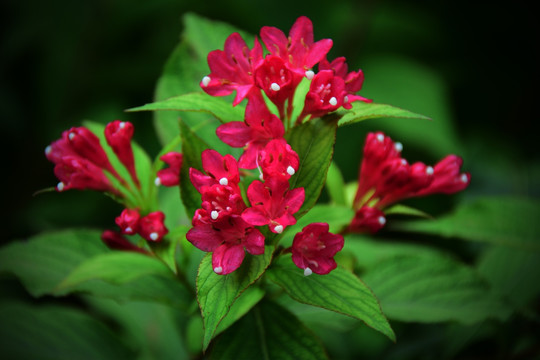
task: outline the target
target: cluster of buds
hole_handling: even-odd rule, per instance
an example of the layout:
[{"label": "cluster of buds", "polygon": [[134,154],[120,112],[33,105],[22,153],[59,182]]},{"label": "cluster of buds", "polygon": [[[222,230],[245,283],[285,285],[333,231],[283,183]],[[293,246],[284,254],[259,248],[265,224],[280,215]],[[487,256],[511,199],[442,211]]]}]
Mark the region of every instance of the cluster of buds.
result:
[{"label": "cluster of buds", "polygon": [[403,148],[401,143],[392,141],[390,137],[386,136],[381,132],[367,134],[363,152],[363,158],[360,169],[358,189],[353,204],[356,214],[349,227],[349,231],[375,233],[385,226],[386,220],[383,210],[392,204],[405,199],[433,194],[451,194],[465,189],[470,184],[470,174],[461,172],[462,159],[455,155],[449,155],[433,166],[429,166],[421,162],[410,164],[400,155]]}]

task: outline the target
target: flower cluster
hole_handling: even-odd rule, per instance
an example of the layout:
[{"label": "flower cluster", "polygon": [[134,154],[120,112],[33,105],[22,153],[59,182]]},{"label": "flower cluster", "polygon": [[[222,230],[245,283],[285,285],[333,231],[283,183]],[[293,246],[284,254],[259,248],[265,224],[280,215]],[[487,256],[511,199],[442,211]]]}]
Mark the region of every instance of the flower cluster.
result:
[{"label": "flower cluster", "polygon": [[410,164],[400,155],[403,148],[401,143],[393,141],[381,132],[367,134],[363,152],[363,158],[359,172],[359,180],[358,189],[353,204],[356,214],[350,225],[349,230],[353,232],[367,232],[374,233],[380,230],[387,222],[383,210],[390,205],[407,198],[416,197],[439,193],[450,194],[466,189],[470,181],[470,174],[461,172],[462,159],[455,155],[448,155],[432,167],[420,162]]}]

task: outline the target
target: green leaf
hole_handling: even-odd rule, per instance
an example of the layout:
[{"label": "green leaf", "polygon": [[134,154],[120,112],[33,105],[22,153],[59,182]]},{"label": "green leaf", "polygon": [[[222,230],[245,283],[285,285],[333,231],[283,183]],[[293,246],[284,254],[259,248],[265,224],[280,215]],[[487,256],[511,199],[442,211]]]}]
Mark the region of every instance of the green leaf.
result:
[{"label": "green leaf", "polygon": [[189,169],[194,168],[202,171],[202,162],[201,155],[204,150],[210,148],[207,144],[196,135],[191,130],[182,120],[180,124],[182,140],[182,146],[183,160],[180,177],[180,194],[187,214],[189,218],[192,218],[195,212],[201,205],[201,195],[195,188],[191,182],[189,175]]},{"label": "green leaf", "polygon": [[416,119],[431,120],[429,117],[396,107],[390,105],[374,103],[366,103],[361,101],[357,101],[351,104],[353,108],[343,113],[343,117],[338,122],[338,126],[343,126],[353,124],[364,120],[378,118],[395,118]]},{"label": "green leaf", "polygon": [[200,265],[197,277],[197,297],[201,310],[204,326],[204,333],[203,350],[207,348],[219,324],[227,314],[231,307],[238,297],[264,273],[271,261],[273,248],[269,246],[265,246],[265,254],[256,256],[247,255],[243,263],[240,268],[228,275],[218,275],[213,271],[211,254],[207,254]]},{"label": "green leaf", "polygon": [[172,110],[179,111],[202,112],[208,113],[214,116],[223,123],[233,121],[243,121],[245,108],[240,105],[233,107],[231,103],[219,97],[214,97],[202,92],[198,92],[179,95],[165,100],[155,102],[138,107],[129,109],[126,111],[151,111]]},{"label": "green leaf", "polygon": [[58,284],[74,269],[86,260],[97,255],[110,252],[100,239],[101,232],[94,230],[65,230],[57,232],[45,233],[33,237],[25,241],[14,241],[0,249],[0,272],[11,273],[19,278],[31,295],[37,297],[46,294],[51,294]]},{"label": "green leaf", "polygon": [[120,340],[115,332],[108,328],[93,317],[73,308],[47,305],[38,306],[21,303],[0,303],[0,310],[0,337],[2,341],[2,357],[6,359],[120,359],[133,358],[134,354]]},{"label": "green leaf", "polygon": [[281,287],[294,299],[302,303],[320,307],[350,316],[362,321],[371,327],[395,341],[395,335],[383,313],[377,299],[370,289],[355,275],[339,267],[326,275],[313,274],[309,276],[304,276],[303,271],[296,267],[288,256],[283,256],[274,263],[267,273],[268,278]]},{"label": "green leaf", "polygon": [[346,196],[345,191],[345,184],[344,179],[340,171],[335,162],[332,162],[328,170],[326,182],[325,184],[331,199],[334,204],[339,205],[346,206],[347,204]]},{"label": "green leaf", "polygon": [[291,313],[286,309],[272,302],[263,300],[245,316],[232,327],[218,338],[210,353],[210,359],[235,359],[240,360],[263,359],[301,360],[329,359],[318,339]]},{"label": "green leaf", "polygon": [[66,288],[77,286],[78,284],[92,280],[100,280],[114,284],[122,284],[134,281],[143,276],[148,275],[157,275],[170,278],[174,275],[165,264],[155,258],[138,253],[130,252],[112,252],[99,255],[86,260],[70,273],[57,287],[60,291]]},{"label": "green leaf", "polygon": [[474,269],[443,255],[422,256],[412,255],[388,258],[368,270],[363,276],[364,280],[372,289],[379,299],[386,315],[391,319],[414,322],[428,322],[456,321],[466,324],[472,324],[491,318],[505,319],[508,314],[508,308],[491,290],[488,284]]},{"label": "green leaf", "polygon": [[290,178],[290,188],[296,188],[303,187],[305,191],[305,201],[301,208],[297,214],[297,218],[302,216],[313,207],[319,197],[327,177],[327,172],[331,162],[336,138],[337,123],[335,119],[327,118],[316,118],[298,126],[294,127],[287,133],[285,137],[287,141],[298,155],[300,160],[300,165],[298,171]]},{"label": "green leaf", "polygon": [[221,333],[231,326],[253,308],[265,295],[265,291],[258,287],[249,287],[241,294],[233,304],[227,314],[219,324],[215,332],[214,337]]},{"label": "green leaf", "polygon": [[395,223],[397,229],[412,232],[425,233],[447,237],[456,237],[466,240],[483,242],[514,247],[519,249],[540,251],[540,224],[538,220],[540,216],[540,202],[532,199],[505,197],[483,197],[463,204],[452,213],[435,220],[423,220]]}]

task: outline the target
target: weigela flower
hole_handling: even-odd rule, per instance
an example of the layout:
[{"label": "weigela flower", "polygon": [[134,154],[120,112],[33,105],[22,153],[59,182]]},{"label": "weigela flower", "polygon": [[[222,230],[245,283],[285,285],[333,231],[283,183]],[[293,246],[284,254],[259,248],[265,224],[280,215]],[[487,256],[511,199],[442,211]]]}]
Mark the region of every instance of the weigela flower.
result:
[{"label": "weigela flower", "polygon": [[228,154],[222,156],[216,151],[212,149],[203,150],[202,157],[202,166],[207,175],[196,169],[191,168],[189,173],[191,182],[200,193],[203,186],[211,186],[215,184],[226,185],[230,186],[239,192],[238,184],[240,180],[238,165],[235,158]]},{"label": "weigela flower", "polygon": [[304,270],[304,275],[308,276],[314,273],[322,275],[327,274],[338,266],[333,257],[344,247],[344,239],[342,235],[329,233],[329,225],[326,223],[312,223],[303,228],[303,230],[295,235],[292,246],[292,259],[295,265]]},{"label": "weigela flower", "polygon": [[384,226],[386,220],[382,211],[386,207],[401,200],[408,198],[438,193],[451,194],[465,189],[470,181],[470,174],[461,172],[462,159],[455,155],[448,155],[433,167],[420,162],[411,165],[401,157],[402,143],[395,143],[381,132],[375,133],[369,133],[366,139],[363,158],[359,174],[359,185],[353,204],[356,214],[348,230],[358,232],[375,232]]},{"label": "weigela flower", "polygon": [[130,235],[136,234],[139,230],[139,226],[140,216],[138,209],[129,209],[125,208],[122,212],[115,220],[116,224],[120,227],[122,233]]},{"label": "weigela flower", "polygon": [[289,69],[301,76],[305,76],[306,71],[310,70],[317,63],[324,58],[332,46],[332,39],[323,39],[314,43],[313,25],[310,19],[302,15],[296,20],[291,29],[288,37],[280,30],[274,27],[265,26],[261,30],[260,34],[263,42],[270,53],[281,58]]},{"label": "weigela flower", "polygon": [[187,232],[186,237],[194,246],[203,251],[212,252],[212,265],[214,272],[220,275],[225,275],[230,273],[239,268],[245,256],[245,251],[253,255],[260,255],[264,253],[264,237],[261,232],[247,223],[238,215],[234,215],[225,217],[214,223],[210,223],[198,222],[194,217],[194,227]]},{"label": "weigela flower", "polygon": [[195,214],[197,217],[201,216],[204,218],[208,218],[212,221],[217,221],[227,216],[234,215],[240,215],[246,207],[242,197],[233,187],[215,184],[208,187],[205,186],[201,188],[202,202],[201,206],[202,210]]},{"label": "weigela flower", "polygon": [[270,141],[260,153],[258,164],[262,171],[263,179],[276,178],[284,180],[288,180],[291,176],[295,174],[299,167],[299,158],[297,154],[287,142],[283,139],[277,139]]},{"label": "weigela flower", "polygon": [[314,76],[311,82],[309,91],[306,95],[304,107],[299,118],[302,119],[307,115],[311,115],[311,118],[324,116],[325,115],[336,110],[344,104],[344,100],[347,93],[345,89],[345,82],[341,77],[335,76],[333,71],[329,70],[322,70]]},{"label": "weigela flower", "polygon": [[216,132],[218,137],[225,143],[233,147],[245,147],[244,152],[238,162],[238,166],[243,169],[255,169],[257,166],[257,158],[258,154],[266,145],[270,140],[275,139],[282,138],[285,132],[282,121],[276,116],[270,113],[266,106],[261,96],[251,98],[247,105],[244,122],[235,121],[223,124],[218,127]]},{"label": "weigela flower", "polygon": [[102,240],[109,248],[117,250],[130,251],[138,252],[143,254],[147,254],[149,253],[145,250],[136,246],[130,242],[120,233],[110,230],[106,230],[102,233],[101,238]]},{"label": "weigela flower", "polygon": [[106,176],[102,168],[100,168],[93,163],[85,159],[78,156],[64,156],[54,167],[55,176],[60,180],[55,189],[60,192],[71,189],[86,190],[86,189],[100,191],[108,192],[112,194],[119,195],[118,191],[113,187],[110,181]]},{"label": "weigela flower", "polygon": [[207,59],[211,73],[203,78],[200,84],[201,88],[207,93],[213,96],[224,96],[236,91],[236,96],[233,103],[234,106],[241,102],[252,90],[256,89],[253,75],[258,64],[262,59],[262,47],[256,38],[252,51],[249,49],[240,34],[234,32],[225,40],[224,50],[215,50],[209,53]]},{"label": "weigela flower", "polygon": [[164,236],[168,233],[168,229],[165,227],[164,222],[165,217],[164,213],[160,211],[150,213],[145,216],[140,218],[138,231],[139,235],[148,241],[157,242],[161,241]]},{"label": "weigela flower", "polygon": [[297,188],[289,190],[289,182],[271,178],[263,183],[257,180],[253,181],[248,188],[247,195],[252,207],[246,209],[242,214],[242,218],[249,224],[259,226],[268,225],[270,230],[275,233],[282,233],[286,226],[295,224],[296,220],[293,214],[297,212],[303,204],[305,197],[304,188]]},{"label": "weigela flower", "polygon": [[162,185],[170,187],[171,186],[175,186],[179,184],[180,176],[180,170],[182,165],[183,157],[182,153],[174,152],[168,152],[160,157],[160,161],[161,160],[166,163],[170,167],[163,169],[159,170],[157,173],[157,177],[155,181],[156,186]]},{"label": "weigela flower", "polygon": [[131,142],[132,136],[133,138],[134,128],[130,122],[125,122],[118,120],[116,120],[107,124],[104,131],[106,140],[108,144],[113,150],[116,155],[129,172],[131,177],[136,184],[139,185],[139,181],[136,173],[133,152]]}]

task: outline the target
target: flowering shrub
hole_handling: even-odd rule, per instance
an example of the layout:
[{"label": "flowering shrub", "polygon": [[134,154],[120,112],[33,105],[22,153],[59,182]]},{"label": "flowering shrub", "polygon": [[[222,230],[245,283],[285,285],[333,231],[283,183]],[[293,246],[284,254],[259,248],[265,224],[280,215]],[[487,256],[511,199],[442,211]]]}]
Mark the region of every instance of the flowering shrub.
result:
[{"label": "flowering shrub", "polygon": [[[251,43],[236,31],[227,36],[222,46],[207,54],[208,73],[200,75],[199,89],[158,96],[158,100],[130,111],[156,111],[157,127],[163,148],[154,161],[132,140],[136,126],[127,121],[115,120],[104,126],[90,122],[66,131],[44,151],[48,160],[52,162],[58,182],[55,191],[91,190],[105,193],[125,208],[111,223],[110,229],[57,237],[46,246],[66,247],[67,254],[80,260],[64,263],[42,288],[32,287],[32,274],[18,268],[3,268],[21,277],[33,295],[51,294],[57,296],[82,292],[97,297],[166,304],[179,313],[187,337],[177,341],[199,341],[189,351],[193,357],[202,352],[213,358],[256,358],[295,359],[326,358],[325,348],[299,319],[306,305],[342,324],[341,313],[397,341],[390,320],[411,321],[458,321],[470,324],[492,317],[504,318],[510,311],[486,287],[482,279],[460,262],[422,248],[407,250],[396,244],[396,258],[385,259],[383,239],[371,237],[387,226],[408,231],[399,215],[424,217],[426,213],[398,203],[411,198],[437,194],[450,195],[468,188],[472,176],[463,170],[461,157],[448,155],[431,167],[421,162],[410,163],[402,156],[403,146],[380,131],[366,134],[357,183],[345,186],[333,157],[338,129],[364,120],[385,117],[428,119],[424,116],[368,99],[360,93],[365,78],[362,70],[351,71],[343,56],[330,61],[326,58],[333,44],[331,39],[315,40],[312,21],[301,15],[286,34],[277,28],[265,26]],[[440,305],[441,298],[452,305],[435,316],[420,309]],[[362,259],[372,246],[378,263],[372,267]],[[411,223],[409,231],[429,229],[430,224],[422,220]],[[413,302],[420,298],[419,310],[401,309],[399,303]],[[416,277],[434,273],[433,279],[424,284],[415,283]],[[437,275],[451,274],[446,285],[439,286]],[[450,288],[470,294],[466,299],[446,290]],[[192,112],[204,113],[202,122],[189,117]],[[326,185],[329,202],[318,201]],[[38,237],[29,247],[47,241]],[[461,313],[452,308],[466,307]],[[172,116],[163,117],[166,109]]]}]

